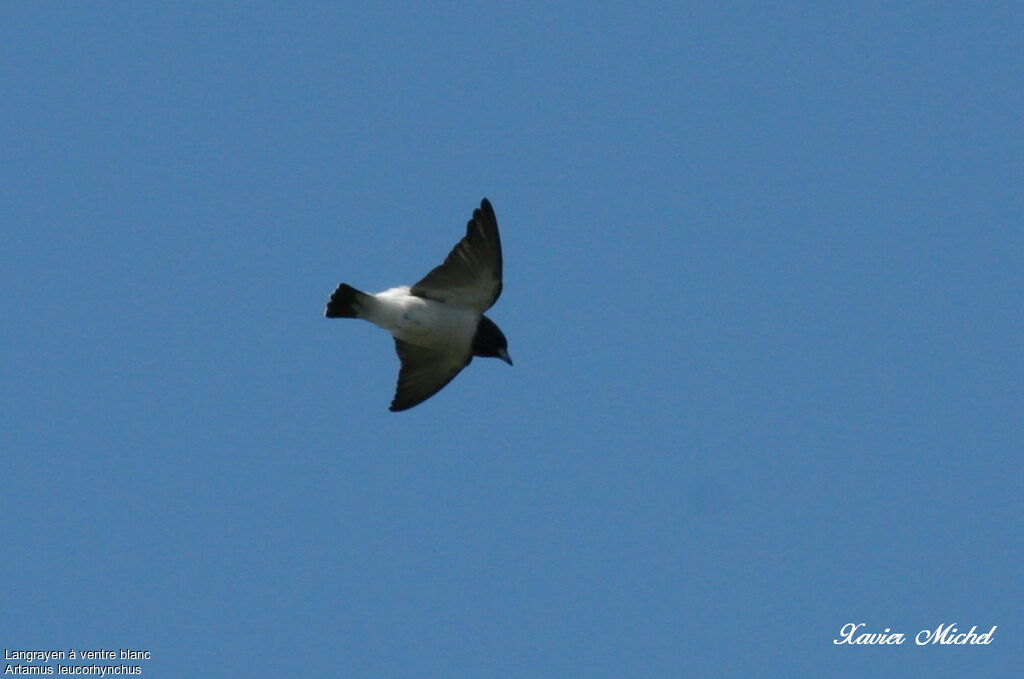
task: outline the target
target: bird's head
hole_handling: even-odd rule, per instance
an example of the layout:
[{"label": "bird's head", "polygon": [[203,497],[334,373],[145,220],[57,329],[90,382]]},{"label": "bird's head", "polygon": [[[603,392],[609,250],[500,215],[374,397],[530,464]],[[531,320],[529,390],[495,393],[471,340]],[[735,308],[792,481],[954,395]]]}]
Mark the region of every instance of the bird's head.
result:
[{"label": "bird's head", "polygon": [[483,315],[479,322],[473,342],[472,352],[474,356],[499,358],[512,366],[512,361],[507,351],[508,344],[505,336],[495,323]]}]

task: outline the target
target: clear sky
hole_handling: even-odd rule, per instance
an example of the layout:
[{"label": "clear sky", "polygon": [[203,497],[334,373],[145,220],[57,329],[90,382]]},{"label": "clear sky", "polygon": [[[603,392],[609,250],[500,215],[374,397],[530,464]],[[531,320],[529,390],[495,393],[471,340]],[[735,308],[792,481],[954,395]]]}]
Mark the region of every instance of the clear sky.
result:
[{"label": "clear sky", "polygon": [[[0,12],[3,162],[0,166],[1,644],[5,649],[130,648],[150,650],[143,677],[547,678],[712,677],[1018,677],[1024,652],[1021,575],[1024,204],[1024,9],[1020,3],[91,3],[7,3]],[[495,205],[505,248],[505,293],[489,314],[507,334],[515,367],[479,358],[442,393],[408,413],[388,413],[398,367],[390,337],[366,323],[322,318],[325,300],[340,281],[371,291],[414,282],[445,257],[484,195]],[[944,623],[998,629],[990,646],[915,646],[912,635]],[[834,646],[846,622],[908,634],[904,646]]]}]

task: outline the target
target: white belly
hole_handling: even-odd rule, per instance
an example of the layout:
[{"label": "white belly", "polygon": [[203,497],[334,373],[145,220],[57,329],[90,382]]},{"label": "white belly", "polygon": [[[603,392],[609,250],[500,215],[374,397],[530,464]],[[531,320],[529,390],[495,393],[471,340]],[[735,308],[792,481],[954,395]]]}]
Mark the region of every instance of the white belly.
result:
[{"label": "white belly", "polygon": [[407,286],[388,290],[374,295],[376,303],[365,318],[391,333],[397,338],[415,345],[446,351],[466,351],[471,344],[479,318],[478,314],[471,310],[465,310],[409,294]]}]

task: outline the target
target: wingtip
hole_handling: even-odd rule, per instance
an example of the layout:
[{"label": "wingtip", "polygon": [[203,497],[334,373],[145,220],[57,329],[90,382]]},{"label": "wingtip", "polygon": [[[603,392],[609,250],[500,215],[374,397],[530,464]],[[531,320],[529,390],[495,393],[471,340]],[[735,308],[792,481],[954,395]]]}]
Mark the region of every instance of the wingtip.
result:
[{"label": "wingtip", "polygon": [[467,232],[473,228],[474,224],[478,222],[492,225],[496,230],[497,226],[497,221],[495,213],[489,200],[485,196],[482,200],[479,208],[474,209],[472,218],[467,225]]}]

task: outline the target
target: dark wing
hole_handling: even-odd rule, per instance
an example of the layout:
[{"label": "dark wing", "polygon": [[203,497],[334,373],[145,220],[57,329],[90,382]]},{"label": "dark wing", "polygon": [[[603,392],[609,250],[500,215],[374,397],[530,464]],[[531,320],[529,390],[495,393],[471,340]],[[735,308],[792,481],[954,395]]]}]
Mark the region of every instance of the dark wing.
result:
[{"label": "dark wing", "polygon": [[403,411],[418,405],[438,392],[452,380],[473,359],[470,354],[460,355],[424,348],[395,339],[396,351],[401,361],[401,367],[395,396],[390,406],[391,411]]},{"label": "dark wing", "polygon": [[490,202],[485,198],[468,223],[466,236],[456,245],[444,262],[412,287],[410,292],[414,295],[441,302],[482,312],[490,308],[498,298],[502,289],[502,257],[500,239],[496,218]]}]

